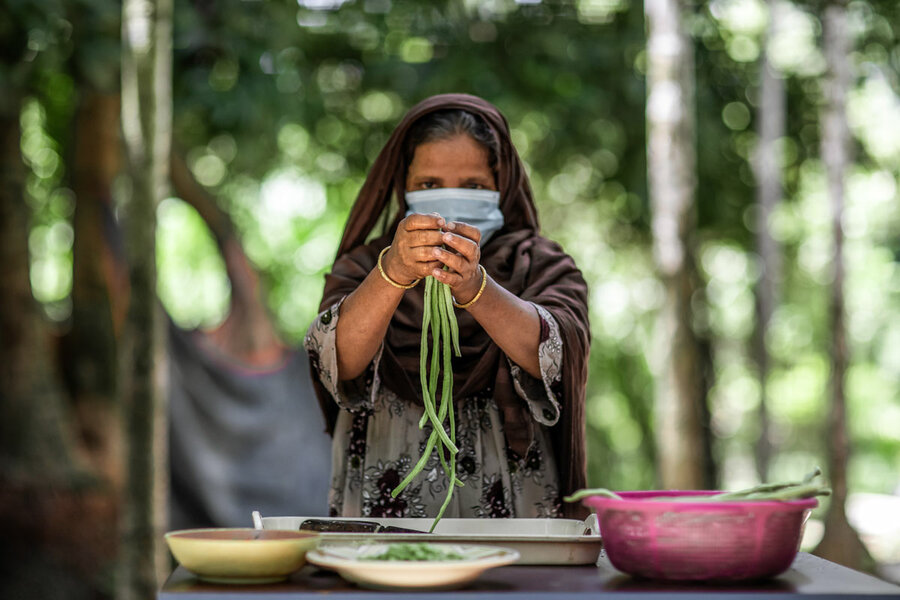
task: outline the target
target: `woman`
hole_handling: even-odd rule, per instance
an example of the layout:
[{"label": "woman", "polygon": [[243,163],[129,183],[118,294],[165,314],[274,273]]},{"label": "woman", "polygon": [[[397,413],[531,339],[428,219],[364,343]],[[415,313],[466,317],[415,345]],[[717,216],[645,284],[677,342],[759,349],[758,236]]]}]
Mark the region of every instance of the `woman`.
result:
[{"label": "woman", "polygon": [[[435,517],[445,497],[448,483],[435,451],[422,472],[394,499],[391,493],[420,457],[430,430],[417,427],[423,408],[418,372],[424,286],[418,282],[429,275],[450,286],[457,309],[461,357],[453,359],[453,392],[457,437],[457,475],[464,485],[456,490],[444,517],[552,517],[581,514],[578,507],[561,505],[561,496],[585,485],[584,418],[583,406],[589,339],[586,284],[571,258],[556,244],[540,236],[537,216],[525,170],[512,144],[506,120],[492,104],[472,96],[454,94],[431,97],[409,110],[379,155],[351,211],[333,268],[327,277],[319,314],[306,336],[317,394],[333,438],[332,481],[329,506],[332,516]],[[383,234],[373,234],[380,220]]]}]

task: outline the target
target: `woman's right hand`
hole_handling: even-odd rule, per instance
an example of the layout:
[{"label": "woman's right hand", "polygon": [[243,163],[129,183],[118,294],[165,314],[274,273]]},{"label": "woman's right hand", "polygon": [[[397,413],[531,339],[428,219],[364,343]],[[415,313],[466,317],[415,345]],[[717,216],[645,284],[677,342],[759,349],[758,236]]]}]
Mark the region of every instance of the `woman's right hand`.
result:
[{"label": "woman's right hand", "polygon": [[398,225],[390,250],[382,258],[382,267],[390,278],[397,283],[406,285],[431,274],[434,269],[442,266],[441,262],[435,259],[433,248],[443,245],[442,228],[445,224],[445,220],[436,213],[430,214],[412,214],[403,219]]}]

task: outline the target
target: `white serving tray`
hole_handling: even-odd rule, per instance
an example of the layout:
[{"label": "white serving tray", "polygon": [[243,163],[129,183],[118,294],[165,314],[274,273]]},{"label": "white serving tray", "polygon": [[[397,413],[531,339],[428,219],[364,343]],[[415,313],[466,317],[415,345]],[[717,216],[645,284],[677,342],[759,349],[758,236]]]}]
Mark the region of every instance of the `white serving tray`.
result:
[{"label": "white serving tray", "polygon": [[[520,558],[517,564],[536,565],[574,565],[595,564],[602,548],[596,516],[592,514],[584,521],[573,519],[545,519],[533,518],[511,519],[442,518],[432,534],[376,533],[352,533],[322,532],[320,544],[384,541],[401,542],[444,542],[461,544],[502,546],[519,552]],[[429,518],[404,518],[330,517],[329,520],[368,521],[384,525],[423,531],[428,531],[434,519]],[[280,529],[297,530],[305,520],[324,518],[295,516],[262,517],[257,511],[253,511],[253,526],[258,529]]]}]

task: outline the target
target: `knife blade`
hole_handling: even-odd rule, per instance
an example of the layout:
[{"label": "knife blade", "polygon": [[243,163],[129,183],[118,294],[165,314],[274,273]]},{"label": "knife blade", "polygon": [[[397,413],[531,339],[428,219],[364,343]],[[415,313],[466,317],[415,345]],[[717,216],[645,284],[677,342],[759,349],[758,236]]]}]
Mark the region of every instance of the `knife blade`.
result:
[{"label": "knife blade", "polygon": [[374,521],[356,520],[318,519],[306,519],[300,524],[299,529],[305,531],[311,531],[337,533],[384,533],[407,534],[424,534],[428,532],[423,531],[393,526],[383,525]]}]

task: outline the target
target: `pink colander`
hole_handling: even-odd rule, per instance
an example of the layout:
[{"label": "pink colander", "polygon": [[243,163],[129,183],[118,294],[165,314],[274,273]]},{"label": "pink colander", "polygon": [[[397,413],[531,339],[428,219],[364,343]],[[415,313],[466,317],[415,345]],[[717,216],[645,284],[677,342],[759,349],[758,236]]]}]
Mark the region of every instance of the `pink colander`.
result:
[{"label": "pink colander", "polygon": [[618,569],[632,575],[663,580],[701,580],[722,582],[764,578],[777,575],[789,568],[799,549],[805,523],[811,510],[818,505],[818,500],[717,502],[648,500],[654,498],[712,495],[716,491],[636,491],[618,493],[622,500],[593,495],[584,499],[584,504],[595,509],[605,550],[612,564]]}]

